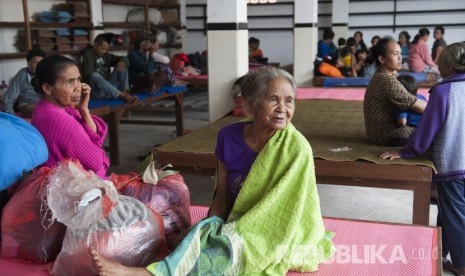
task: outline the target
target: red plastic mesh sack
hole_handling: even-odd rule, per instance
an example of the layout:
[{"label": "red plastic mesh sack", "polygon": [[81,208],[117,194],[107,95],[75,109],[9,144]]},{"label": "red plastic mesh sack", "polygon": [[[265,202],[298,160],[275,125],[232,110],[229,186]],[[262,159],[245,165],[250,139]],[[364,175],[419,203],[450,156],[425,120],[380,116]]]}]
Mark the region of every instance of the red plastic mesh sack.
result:
[{"label": "red plastic mesh sack", "polygon": [[191,219],[190,212],[190,196],[188,188],[184,181],[183,177],[179,174],[174,174],[166,176],[158,181],[156,185],[145,183],[142,180],[136,173],[121,175],[113,174],[109,176],[121,194],[133,197],[141,201],[162,216],[167,241],[170,248],[174,248],[179,240],[179,235],[190,226]]},{"label": "red plastic mesh sack", "polygon": [[[154,213],[141,202],[133,198],[119,195],[112,183],[101,179],[91,172],[87,172],[78,164],[71,162],[64,162],[58,166],[50,181],[48,189],[48,199],[47,203],[55,218],[65,224],[67,228],[61,251],[54,264],[52,271],[53,275],[98,275],[93,265],[89,250],[91,246],[108,259],[130,266],[145,266],[165,256],[167,251],[162,219]],[[100,195],[89,199],[89,191],[99,191]]]},{"label": "red plastic mesh sack", "polygon": [[45,263],[54,260],[60,251],[65,233],[66,229],[65,225],[51,220],[51,214],[46,207],[46,189],[49,177],[52,172],[50,168],[43,167],[25,179],[15,192],[13,196],[4,209],[2,219],[2,256],[6,258],[22,258],[39,263]]}]

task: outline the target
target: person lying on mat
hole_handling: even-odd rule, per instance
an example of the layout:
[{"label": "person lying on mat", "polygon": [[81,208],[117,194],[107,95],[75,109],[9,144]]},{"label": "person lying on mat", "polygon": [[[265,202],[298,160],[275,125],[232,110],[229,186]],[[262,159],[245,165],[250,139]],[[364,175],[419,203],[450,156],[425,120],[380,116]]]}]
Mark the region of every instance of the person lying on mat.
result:
[{"label": "person lying on mat", "polygon": [[[408,109],[409,110],[402,111],[396,110],[395,114],[396,122],[398,126],[403,126],[407,125],[415,127],[419,124],[420,120],[421,120],[422,114],[417,113],[412,110]],[[422,100],[427,101],[425,97],[417,92],[418,88],[417,83],[415,78],[409,75],[405,74],[406,75],[401,75],[397,77],[397,78],[407,90],[413,95]]]},{"label": "person lying on mat", "polygon": [[364,98],[364,114],[366,134],[369,141],[378,145],[391,146],[397,146],[404,145],[415,130],[413,126],[397,126],[393,116],[395,108],[402,111],[409,109],[421,114],[426,106],[426,102],[409,93],[401,83],[397,79],[397,72],[402,66],[402,59],[400,46],[392,37],[384,37],[378,42],[373,51],[373,57],[378,68],[368,84]]},{"label": "person lying on mat", "polygon": [[81,75],[75,62],[63,56],[55,55],[44,58],[37,66],[35,81],[36,89],[45,96],[37,105],[32,116],[32,123],[43,136],[48,148],[49,156],[45,164],[49,167],[55,167],[61,160],[69,158],[78,160],[86,170],[91,170],[101,177],[105,177],[109,162],[102,147],[107,131],[107,127],[103,120],[90,114],[88,106],[91,90],[89,85],[81,82]]},{"label": "person lying on mat", "polygon": [[289,269],[305,272],[316,271],[319,264],[332,256],[334,249],[331,239],[335,233],[325,231],[321,215],[315,177],[312,149],[307,140],[291,123],[295,108],[295,83],[293,77],[284,70],[267,66],[247,75],[241,87],[241,94],[244,100],[244,109],[251,119],[234,123],[219,130],[215,153],[217,157],[217,178],[216,189],[207,218],[196,224],[173,252],[166,258],[145,268],[130,268],[108,260],[94,249],[90,251],[101,275],[168,275],[174,271],[183,271],[183,274],[208,275],[218,275],[231,274],[238,275],[266,273],[272,275],[285,275]]},{"label": "person lying on mat", "polygon": [[417,128],[415,133],[408,143],[399,151],[385,152],[379,156],[384,159],[411,158],[424,154],[431,147],[433,161],[438,174],[433,174],[433,182],[437,187],[439,200],[438,205],[439,212],[438,227],[441,223],[443,236],[442,245],[443,250],[442,255],[444,259],[450,253],[451,261],[444,261],[446,268],[452,270],[455,275],[465,275],[465,238],[463,234],[465,230],[465,151],[463,144],[465,137],[465,129],[463,125],[465,118],[463,108],[465,101],[463,94],[465,90],[465,43],[454,43],[444,48],[439,59],[439,68],[441,75],[444,79],[430,90],[430,98],[429,103]]}]

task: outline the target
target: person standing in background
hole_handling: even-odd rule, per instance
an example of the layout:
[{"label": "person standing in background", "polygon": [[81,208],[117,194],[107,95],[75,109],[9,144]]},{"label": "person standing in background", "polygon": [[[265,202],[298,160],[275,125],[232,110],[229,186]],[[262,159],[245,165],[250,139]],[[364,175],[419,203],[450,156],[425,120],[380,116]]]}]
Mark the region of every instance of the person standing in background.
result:
[{"label": "person standing in background", "polygon": [[443,50],[447,45],[447,44],[443,37],[445,31],[443,26],[436,26],[434,30],[434,36],[435,40],[432,48],[432,52],[431,54],[433,61],[437,64],[438,64],[440,55]]}]

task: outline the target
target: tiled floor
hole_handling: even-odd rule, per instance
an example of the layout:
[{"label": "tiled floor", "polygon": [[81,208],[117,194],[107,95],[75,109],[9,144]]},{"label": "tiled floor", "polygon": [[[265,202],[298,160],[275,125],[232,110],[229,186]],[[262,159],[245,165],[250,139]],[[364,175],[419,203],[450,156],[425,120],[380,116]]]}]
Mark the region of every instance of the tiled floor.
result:
[{"label": "tiled floor", "polygon": [[[404,223],[411,223],[413,199],[412,191],[353,187],[318,184],[322,212],[324,216]],[[111,167],[111,171],[122,173],[134,170],[138,161],[137,157],[148,153],[153,146],[164,143],[176,137],[174,127],[168,126],[153,126],[121,125],[119,131],[120,135],[121,165],[117,167]],[[208,176],[188,175],[183,175],[190,190],[192,204],[208,205],[211,199],[214,186],[214,179]],[[186,111],[184,114],[185,128],[193,131],[207,124],[208,116],[205,111]],[[135,112],[132,116],[155,116],[159,118],[167,118],[173,115],[169,113],[141,114]],[[437,213],[436,205],[431,205],[430,216],[430,225],[435,225]],[[453,275],[445,273],[444,275]]]}]

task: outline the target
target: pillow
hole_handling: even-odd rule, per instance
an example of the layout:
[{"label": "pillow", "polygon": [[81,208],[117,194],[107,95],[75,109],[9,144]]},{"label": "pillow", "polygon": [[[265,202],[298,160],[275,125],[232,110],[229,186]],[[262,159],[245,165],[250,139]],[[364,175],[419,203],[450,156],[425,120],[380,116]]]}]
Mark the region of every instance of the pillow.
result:
[{"label": "pillow", "polygon": [[339,69],[332,65],[326,62],[322,62],[319,67],[318,70],[319,68],[320,73],[326,76],[341,78],[343,78],[343,76]]}]

